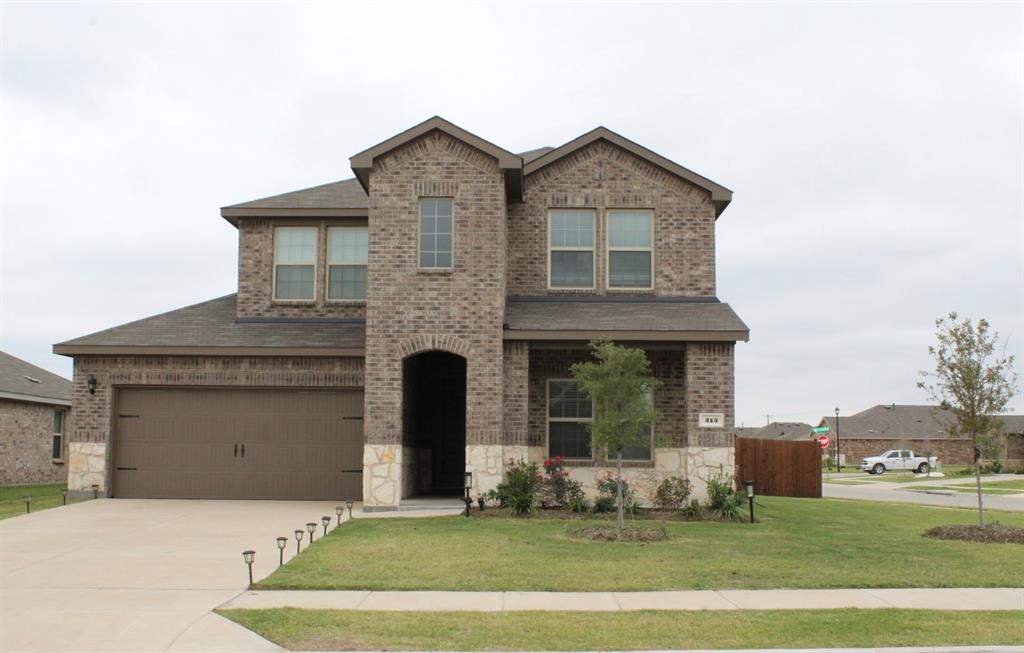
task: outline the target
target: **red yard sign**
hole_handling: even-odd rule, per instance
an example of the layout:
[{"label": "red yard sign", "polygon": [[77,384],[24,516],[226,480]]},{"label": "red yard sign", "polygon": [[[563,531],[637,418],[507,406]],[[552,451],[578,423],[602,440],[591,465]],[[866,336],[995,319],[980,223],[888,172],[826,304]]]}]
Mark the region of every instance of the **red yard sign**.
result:
[{"label": "red yard sign", "polygon": [[829,437],[826,435],[819,435],[816,439],[823,450],[829,447],[830,441]]}]

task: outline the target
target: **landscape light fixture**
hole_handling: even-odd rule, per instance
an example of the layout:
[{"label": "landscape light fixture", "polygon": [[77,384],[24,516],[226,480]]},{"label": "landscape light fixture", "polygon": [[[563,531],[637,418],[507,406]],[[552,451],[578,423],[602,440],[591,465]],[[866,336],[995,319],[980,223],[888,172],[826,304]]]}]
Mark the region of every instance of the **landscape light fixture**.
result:
[{"label": "landscape light fixture", "polygon": [[306,528],[310,536],[310,544],[312,544],[314,540],[315,535],[316,527],[317,526],[315,522],[309,522],[306,524]]},{"label": "landscape light fixture", "polygon": [[67,504],[67,496],[68,492],[67,488],[65,488],[61,490],[62,500],[62,505],[66,506]]},{"label": "landscape light fixture", "polygon": [[93,499],[97,499],[98,497],[99,484],[92,484],[93,498]]},{"label": "landscape light fixture", "polygon": [[322,516],[321,521],[323,526],[324,532],[324,536],[326,536],[328,527],[331,522],[331,516]]},{"label": "landscape light fixture", "polygon": [[30,510],[30,506],[32,498],[31,495],[25,495],[24,494],[23,499],[25,503],[25,510],[26,514],[29,514]]},{"label": "landscape light fixture", "polygon": [[295,529],[294,533],[297,544],[296,553],[297,556],[300,552],[301,542],[304,532],[300,529]]},{"label": "landscape light fixture", "polygon": [[283,553],[288,541],[287,537],[283,536],[280,536],[276,538],[277,545],[279,549],[279,566],[283,566]]},{"label": "landscape light fixture", "polygon": [[754,488],[754,482],[751,480],[745,480],[745,486],[746,494],[749,503],[750,523],[754,523],[754,499],[755,495]]},{"label": "landscape light fixture", "polygon": [[251,588],[253,584],[253,578],[252,567],[254,560],[255,555],[255,551],[251,550],[247,550],[242,552],[244,562],[248,565],[249,581],[249,588]]},{"label": "landscape light fixture", "polygon": [[353,499],[349,499],[345,502],[349,511],[350,519],[354,518],[353,517],[352,510],[354,505],[354,501]]},{"label": "landscape light fixture", "polygon": [[834,411],[836,419],[835,424],[836,428],[835,432],[836,452],[836,467],[839,472],[842,472],[840,461],[840,454],[839,431],[839,419],[840,411],[839,407],[835,407]]},{"label": "landscape light fixture", "polygon": [[472,487],[472,472],[466,471],[464,474],[464,492],[465,514],[467,518],[470,516],[470,510],[472,502],[470,495],[470,491]]},{"label": "landscape light fixture", "polygon": [[336,506],[337,524],[340,527],[341,519],[345,510],[344,506]]},{"label": "landscape light fixture", "polygon": [[96,394],[98,382],[95,376],[89,376],[87,380],[87,388],[91,396]]}]

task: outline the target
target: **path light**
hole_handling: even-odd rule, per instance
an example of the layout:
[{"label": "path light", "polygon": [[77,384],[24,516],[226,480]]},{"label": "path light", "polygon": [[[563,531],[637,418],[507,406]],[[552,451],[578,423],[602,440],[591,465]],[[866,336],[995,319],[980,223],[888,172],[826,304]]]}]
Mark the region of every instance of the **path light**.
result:
[{"label": "path light", "polygon": [[322,516],[321,519],[324,531],[324,536],[326,536],[328,527],[331,521],[331,516]]},{"label": "path light", "polygon": [[300,529],[295,529],[294,533],[297,544],[296,554],[298,555],[300,553],[301,541],[303,537],[304,532]]},{"label": "path light", "polygon": [[470,491],[472,487],[472,472],[466,471],[464,474],[464,490],[465,514],[466,518],[470,516],[470,509],[472,502],[470,495]]},{"label": "path light", "polygon": [[68,492],[67,488],[65,488],[61,490],[62,500],[62,505],[66,506],[67,504],[67,498]]},{"label": "path light", "polygon": [[283,565],[283,553],[288,541],[286,536],[281,536],[276,538],[277,545],[279,549],[279,566]]},{"label": "path light", "polygon": [[24,494],[23,499],[25,503],[25,508],[26,514],[29,514],[30,510],[30,506],[32,499],[31,495],[25,495]]},{"label": "path light", "polygon": [[345,502],[347,507],[349,511],[350,519],[354,518],[353,517],[352,511],[354,503],[354,500],[350,499]]},{"label": "path light", "polygon": [[242,552],[243,558],[248,567],[249,579],[249,588],[251,588],[253,584],[253,576],[252,567],[254,560],[255,555],[255,551],[251,550],[247,550]]},{"label": "path light", "polygon": [[310,536],[310,544],[313,544],[316,528],[316,522],[310,522],[305,525]]},{"label": "path light", "polygon": [[336,506],[337,524],[340,527],[341,519],[345,510],[344,506]]},{"label": "path light", "polygon": [[93,484],[92,486],[93,494],[93,498],[96,499],[98,498],[98,494],[99,486],[98,484]]},{"label": "path light", "polygon": [[745,484],[746,495],[749,503],[750,519],[750,523],[754,523],[754,499],[755,495],[754,490],[754,482],[751,480],[746,480],[744,484]]}]

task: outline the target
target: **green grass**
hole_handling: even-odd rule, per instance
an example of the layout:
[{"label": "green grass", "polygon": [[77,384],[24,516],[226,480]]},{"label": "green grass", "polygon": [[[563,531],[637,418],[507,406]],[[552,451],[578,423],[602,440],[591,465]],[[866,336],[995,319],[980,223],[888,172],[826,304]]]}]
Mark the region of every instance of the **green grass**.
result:
[{"label": "green grass", "polygon": [[[994,488],[1018,490],[1019,491],[1024,492],[1024,480],[1017,480],[1009,480],[986,482],[983,481],[983,488]],[[972,483],[957,483],[953,487],[976,488],[976,485]]]},{"label": "green grass", "polygon": [[294,650],[445,650],[449,651],[610,650],[665,650],[699,648],[770,648],[992,645],[1024,644],[1020,611],[1010,611],[856,610],[695,611],[462,613],[456,612],[370,612],[281,608],[264,610],[223,610],[218,612],[283,647]]},{"label": "green grass", "polygon": [[[902,489],[913,490],[942,491],[972,494],[977,492],[976,486],[945,485],[939,486],[916,486],[912,485]],[[987,483],[982,485],[982,494],[999,495],[1019,494],[1023,490],[1013,490],[987,487]]]},{"label": "green grass", "polygon": [[[0,486],[0,520],[25,514],[25,503],[22,496],[32,495],[31,512],[62,506],[61,490],[65,488],[65,484],[45,484],[36,485]],[[68,505],[77,501],[69,498]]]},{"label": "green grass", "polygon": [[[975,522],[975,513],[969,510],[855,501],[766,497],[758,499],[758,523],[669,522],[670,541],[649,543],[597,543],[567,538],[566,531],[585,522],[540,519],[467,518],[459,516],[422,518],[357,519],[329,533],[257,586],[281,589],[629,591],[684,589],[877,587],[961,587],[1024,586],[1024,548],[1014,544],[980,544],[924,538],[921,533],[932,526]],[[987,511],[989,520],[1024,527],[1024,513]]]}]

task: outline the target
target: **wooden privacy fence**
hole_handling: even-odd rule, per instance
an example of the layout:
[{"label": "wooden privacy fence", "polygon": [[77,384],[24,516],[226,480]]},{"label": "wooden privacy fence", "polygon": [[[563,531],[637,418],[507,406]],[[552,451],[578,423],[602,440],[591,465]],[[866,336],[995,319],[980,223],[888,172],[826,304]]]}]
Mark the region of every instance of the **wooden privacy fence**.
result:
[{"label": "wooden privacy fence", "polygon": [[735,454],[737,469],[736,481],[741,490],[746,480],[753,480],[755,493],[759,495],[820,498],[822,493],[821,464],[821,447],[815,440],[794,441],[747,438],[737,438],[735,442]]}]

